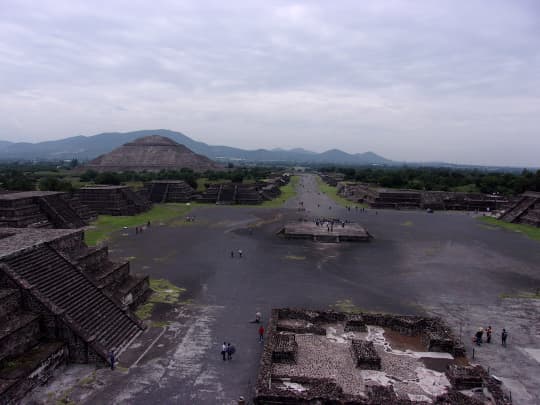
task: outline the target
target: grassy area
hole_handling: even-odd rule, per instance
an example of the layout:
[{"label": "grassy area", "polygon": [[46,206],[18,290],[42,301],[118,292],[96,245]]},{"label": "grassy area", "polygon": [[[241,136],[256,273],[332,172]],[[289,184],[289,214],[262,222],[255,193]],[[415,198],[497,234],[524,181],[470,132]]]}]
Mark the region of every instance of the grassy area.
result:
[{"label": "grassy area", "polygon": [[335,202],[341,206],[360,207],[367,207],[367,205],[360,203],[355,203],[340,196],[337,191],[337,187],[330,186],[326,183],[317,175],[317,181],[320,191],[325,194]]},{"label": "grassy area", "polygon": [[265,201],[258,207],[271,208],[279,207],[288,200],[296,195],[296,190],[299,180],[299,176],[292,176],[288,184],[280,188],[281,195],[273,200]]},{"label": "grassy area", "polygon": [[147,319],[151,317],[153,309],[156,303],[174,304],[178,302],[181,294],[186,291],[184,288],[178,287],[164,279],[150,279],[150,288],[154,291],[146,303],[137,309],[136,314],[140,319]]},{"label": "grassy area", "polygon": [[111,234],[126,227],[132,227],[146,225],[149,220],[152,224],[169,223],[175,219],[183,217],[191,210],[193,206],[180,203],[168,203],[166,204],[155,204],[151,210],[134,216],[113,216],[103,215],[99,216],[97,220],[92,223],[93,228],[85,231],[85,241],[89,246],[93,246],[109,238]]},{"label": "grassy area", "polygon": [[504,299],[505,298],[511,298],[532,299],[540,299],[540,288],[535,291],[537,292],[523,292],[514,294],[510,294],[504,293],[500,295],[500,298]]},{"label": "grassy area", "polygon": [[528,225],[520,224],[508,223],[504,221],[496,219],[492,217],[486,217],[479,217],[480,221],[485,224],[500,227],[509,230],[522,233],[532,239],[540,241],[540,228]]}]

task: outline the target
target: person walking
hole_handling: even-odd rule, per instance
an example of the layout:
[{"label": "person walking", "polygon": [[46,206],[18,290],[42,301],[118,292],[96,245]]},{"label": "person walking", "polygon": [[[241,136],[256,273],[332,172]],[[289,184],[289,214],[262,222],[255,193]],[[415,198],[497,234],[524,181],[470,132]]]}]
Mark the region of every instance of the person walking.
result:
[{"label": "person walking", "polygon": [[223,361],[226,361],[227,347],[227,346],[226,342],[223,342],[221,354],[222,354]]},{"label": "person walking", "polygon": [[230,342],[228,343],[227,344],[227,351],[226,349],[227,354],[227,358],[228,360],[232,360],[232,356],[235,352],[235,348]]},{"label": "person walking", "polygon": [[241,249],[240,249],[238,249],[238,254],[241,259],[243,255],[243,253]]},{"label": "person walking", "polygon": [[483,332],[483,328],[479,328],[475,335],[476,337],[476,344],[479,346],[481,346],[482,342]]},{"label": "person walking", "polygon": [[231,258],[234,258],[234,252],[232,249],[230,253]]},{"label": "person walking", "polygon": [[111,350],[109,353],[110,366],[111,370],[114,370],[115,366],[115,357],[114,350]]},{"label": "person walking", "polygon": [[487,329],[486,327],[486,343],[491,343],[492,331],[492,327],[490,326],[489,325]]},{"label": "person walking", "polygon": [[259,342],[262,343],[264,339],[264,334],[265,330],[263,326],[261,325],[258,331],[259,333]]},{"label": "person walking", "polygon": [[507,346],[507,340],[508,334],[506,330],[506,329],[503,328],[501,335],[501,338],[502,346],[505,347]]}]

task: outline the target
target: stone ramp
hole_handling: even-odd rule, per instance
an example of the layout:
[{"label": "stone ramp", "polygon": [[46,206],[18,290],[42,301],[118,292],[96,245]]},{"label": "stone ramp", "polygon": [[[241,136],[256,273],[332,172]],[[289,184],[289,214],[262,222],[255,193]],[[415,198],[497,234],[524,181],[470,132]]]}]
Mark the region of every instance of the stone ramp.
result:
[{"label": "stone ramp", "polygon": [[114,349],[118,354],[143,328],[142,324],[128,311],[124,311],[120,305],[114,301],[101,290],[80,270],[46,244],[42,244],[33,249],[29,249],[24,255],[17,254],[4,258],[4,271],[11,279],[28,292],[51,312],[61,318],[70,329],[93,349],[106,362],[108,352]]},{"label": "stone ramp", "polygon": [[51,195],[44,196],[38,199],[38,203],[42,209],[57,228],[78,228],[86,226],[87,224],[70,205],[66,200],[62,199],[60,195],[53,194]]},{"label": "stone ramp", "polygon": [[535,206],[540,200],[540,193],[525,193],[518,202],[502,215],[499,219],[510,223],[519,222],[520,218],[526,214],[530,208]]}]

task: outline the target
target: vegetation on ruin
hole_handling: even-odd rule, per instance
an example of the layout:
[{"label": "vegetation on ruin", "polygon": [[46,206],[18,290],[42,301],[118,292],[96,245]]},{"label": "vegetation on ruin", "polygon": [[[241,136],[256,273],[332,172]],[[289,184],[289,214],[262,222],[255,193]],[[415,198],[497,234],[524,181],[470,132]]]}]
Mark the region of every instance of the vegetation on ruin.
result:
[{"label": "vegetation on ruin", "polygon": [[168,203],[164,204],[157,204],[153,205],[152,209],[146,212],[132,216],[120,216],[100,215],[97,220],[92,222],[92,227],[85,231],[85,242],[90,246],[94,246],[110,237],[113,233],[121,230],[125,228],[131,228],[145,225],[150,221],[152,225],[167,224],[178,218],[182,218],[192,209],[193,205],[189,205],[182,203]]},{"label": "vegetation on ruin", "polygon": [[260,207],[269,208],[273,208],[282,206],[286,201],[295,196],[297,192],[297,188],[299,180],[299,176],[291,176],[289,183],[287,185],[280,187],[281,194],[276,198],[271,200],[265,201],[258,206]]},{"label": "vegetation on ruin", "polygon": [[367,207],[367,205],[360,203],[356,203],[346,199],[338,194],[338,187],[331,186],[326,183],[318,176],[316,177],[318,185],[320,191],[326,195],[331,199],[338,204],[342,206],[359,207]]},{"label": "vegetation on ruin", "polygon": [[160,303],[173,305],[179,302],[180,295],[186,291],[184,288],[178,287],[164,279],[154,279],[150,278],[150,288],[154,291],[147,302],[139,307],[135,313],[141,319],[147,319],[151,317],[155,304]]},{"label": "vegetation on ruin", "polygon": [[523,292],[512,294],[504,293],[500,295],[501,300],[502,299],[509,298],[532,299],[540,299],[540,288],[539,288],[534,292]]},{"label": "vegetation on ruin", "polygon": [[477,169],[468,169],[425,167],[418,167],[352,168],[327,167],[319,169],[321,172],[328,173],[338,172],[344,175],[346,181],[356,181],[366,183],[376,184],[382,187],[424,190],[494,193],[509,195],[521,194],[526,191],[540,191],[540,169],[535,172],[530,170],[515,171],[492,171]]},{"label": "vegetation on ruin", "polygon": [[516,232],[522,233],[532,239],[540,241],[540,228],[529,225],[523,224],[518,224],[510,223],[491,217],[485,216],[487,217],[479,217],[479,220],[485,224],[494,226],[502,228]]}]

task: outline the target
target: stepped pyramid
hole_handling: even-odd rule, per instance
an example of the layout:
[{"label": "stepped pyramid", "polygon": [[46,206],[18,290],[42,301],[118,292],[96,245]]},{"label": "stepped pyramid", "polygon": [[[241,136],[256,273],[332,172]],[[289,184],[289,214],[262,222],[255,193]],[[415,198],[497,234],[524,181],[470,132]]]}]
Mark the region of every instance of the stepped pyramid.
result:
[{"label": "stepped pyramid", "polygon": [[221,170],[224,168],[206,157],[193,152],[185,146],[180,144],[169,138],[156,135],[152,135],[137,139],[96,158],[84,166],[83,170],[91,169],[99,172],[112,171],[144,171],[177,170],[184,168],[188,168],[198,172],[209,170]]}]

